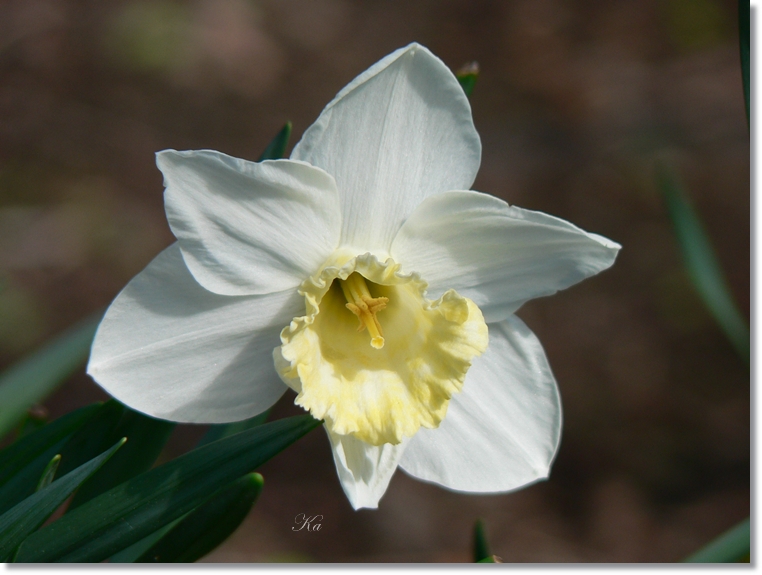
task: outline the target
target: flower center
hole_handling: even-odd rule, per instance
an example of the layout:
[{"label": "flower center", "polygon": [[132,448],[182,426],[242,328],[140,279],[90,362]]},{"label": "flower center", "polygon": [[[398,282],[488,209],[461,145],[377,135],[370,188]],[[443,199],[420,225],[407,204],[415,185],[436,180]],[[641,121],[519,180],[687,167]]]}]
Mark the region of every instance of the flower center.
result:
[{"label": "flower center", "polygon": [[376,314],[386,308],[389,298],[385,297],[372,297],[363,276],[355,271],[344,280],[338,280],[347,301],[346,307],[359,318],[358,332],[362,332],[366,327],[371,337],[371,346],[376,349],[382,349],[385,343],[382,330]]},{"label": "flower center", "polygon": [[[382,262],[369,253],[328,262],[320,272],[303,283],[298,292],[305,297],[306,315],[294,318],[281,332],[281,346],[274,350],[275,367],[282,380],[298,393],[295,403],[310,411],[315,418],[324,420],[327,430],[336,435],[350,435],[370,445],[397,444],[414,435],[421,427],[436,428],[444,418],[452,395],[461,389],[472,360],[487,349],[488,330],[480,310],[472,301],[449,289],[435,302],[424,297],[427,285],[417,274],[402,274],[400,266],[390,258]],[[358,337],[358,332],[366,329],[370,336],[370,347],[366,336]],[[382,311],[383,333],[377,314]]]}]

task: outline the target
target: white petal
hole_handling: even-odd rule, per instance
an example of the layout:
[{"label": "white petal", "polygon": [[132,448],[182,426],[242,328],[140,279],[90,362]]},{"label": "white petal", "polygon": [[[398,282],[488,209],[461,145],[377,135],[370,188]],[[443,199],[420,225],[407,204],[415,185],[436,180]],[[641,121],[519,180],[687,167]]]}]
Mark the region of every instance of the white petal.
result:
[{"label": "white petal", "polygon": [[427,196],[452,189],[469,189],[480,165],[481,145],[472,120],[470,105],[456,78],[443,62],[422,46],[412,43],[381,60],[346,86],[325,109],[296,146],[291,157],[323,168],[335,178],[341,197],[343,215],[342,242],[368,251],[387,251],[396,232],[415,207]]},{"label": "white petal", "polygon": [[423,202],[403,225],[393,243],[391,253],[395,260],[401,262],[406,272],[418,272],[429,284],[429,297],[435,298],[448,289],[454,289],[460,294],[473,300],[481,309],[488,323],[504,320],[529,299],[552,294],[612,266],[620,248],[618,244],[601,236],[586,232],[566,221],[538,212],[521,209],[492,196],[472,191],[452,191],[429,198]]},{"label": "white petal", "polygon": [[165,208],[171,229],[178,239],[188,268],[199,283],[209,290],[224,295],[244,295],[270,293],[295,287],[317,270],[338,245],[341,223],[338,195],[333,178],[320,169],[293,160],[279,160],[256,163],[238,159],[213,151],[179,152],[168,150],[157,154],[157,163],[165,178]]},{"label": "white petal", "polygon": [[303,299],[293,290],[260,296],[229,297],[211,293],[197,283],[186,268],[177,242],[160,254],[124,288],[109,308],[97,331],[87,371],[106,391],[130,407],[156,417],[182,422],[219,423],[244,419],[265,411],[288,389],[280,380],[273,367],[272,349],[280,344],[279,332],[296,315],[305,313]]},{"label": "white petal", "polygon": [[344,491],[354,509],[367,508],[375,509],[386,490],[405,448],[406,441],[396,445],[386,444],[378,446],[369,445],[351,436],[332,434],[326,429],[330,440],[338,475]]},{"label": "white petal", "polygon": [[420,479],[436,483],[457,491],[490,493],[509,491],[546,477],[559,444],[561,428],[561,410],[559,394],[544,352],[538,340],[525,324],[514,316],[507,320],[490,326],[490,346],[484,355],[475,359],[462,391],[453,397],[444,421],[438,429],[423,429],[410,440],[400,464],[406,472]]}]

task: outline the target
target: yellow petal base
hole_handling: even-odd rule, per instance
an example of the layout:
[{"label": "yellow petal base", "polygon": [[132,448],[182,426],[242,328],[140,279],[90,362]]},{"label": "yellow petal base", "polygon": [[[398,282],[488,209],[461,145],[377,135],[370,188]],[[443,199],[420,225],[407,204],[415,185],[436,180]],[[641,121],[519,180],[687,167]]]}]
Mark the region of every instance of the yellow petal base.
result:
[{"label": "yellow petal base", "polygon": [[[316,275],[303,283],[299,293],[305,297],[306,315],[295,319],[281,333],[282,346],[274,350],[275,366],[283,381],[298,393],[296,403],[324,421],[330,432],[342,435],[351,435],[371,445],[398,444],[405,437],[412,437],[421,427],[436,428],[444,418],[450,398],[461,389],[472,359],[485,351],[488,343],[488,331],[481,312],[473,302],[450,289],[437,302],[425,299],[426,283],[415,274],[402,275],[398,264],[389,259],[382,263],[372,254],[356,256],[338,255]],[[358,318],[368,329],[358,330]]]}]

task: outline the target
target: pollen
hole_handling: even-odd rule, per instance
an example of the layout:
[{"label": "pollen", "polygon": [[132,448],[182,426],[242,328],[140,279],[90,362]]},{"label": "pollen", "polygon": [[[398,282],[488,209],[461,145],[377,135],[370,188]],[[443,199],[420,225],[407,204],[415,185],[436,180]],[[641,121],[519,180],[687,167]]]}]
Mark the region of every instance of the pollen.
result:
[{"label": "pollen", "polygon": [[371,337],[370,345],[376,349],[382,349],[385,342],[382,329],[376,314],[386,308],[389,298],[385,297],[372,297],[365,280],[359,273],[353,272],[344,280],[338,280],[347,301],[346,307],[359,318],[358,332],[362,332],[366,327]]}]

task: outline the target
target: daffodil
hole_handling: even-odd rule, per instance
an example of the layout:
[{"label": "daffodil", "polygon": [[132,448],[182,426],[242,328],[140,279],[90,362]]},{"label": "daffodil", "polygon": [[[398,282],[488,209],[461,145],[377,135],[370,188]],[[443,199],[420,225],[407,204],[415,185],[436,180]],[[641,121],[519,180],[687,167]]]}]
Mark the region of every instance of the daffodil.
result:
[{"label": "daffodil", "polygon": [[289,386],[297,393],[295,402],[324,422],[343,489],[354,507],[376,507],[398,465],[415,477],[462,492],[506,492],[546,477],[560,438],[561,414],[558,390],[539,340],[514,313],[528,299],[551,294],[611,266],[620,246],[546,214],[516,208],[488,194],[470,191],[480,163],[481,147],[466,97],[452,72],[426,48],[413,43],[376,63],[342,90],[304,134],[289,159],[254,163],[211,151],[160,151],[156,161],[164,176],[166,216],[177,241],[157,256],[115,299],[97,331],[87,372],[117,400],[156,417],[182,422],[223,423],[252,417],[271,407]]}]

